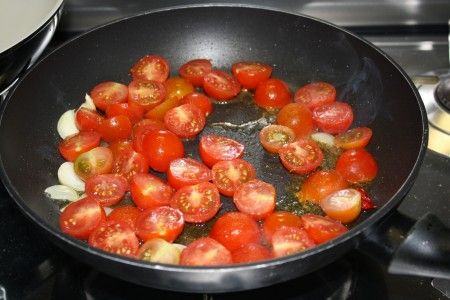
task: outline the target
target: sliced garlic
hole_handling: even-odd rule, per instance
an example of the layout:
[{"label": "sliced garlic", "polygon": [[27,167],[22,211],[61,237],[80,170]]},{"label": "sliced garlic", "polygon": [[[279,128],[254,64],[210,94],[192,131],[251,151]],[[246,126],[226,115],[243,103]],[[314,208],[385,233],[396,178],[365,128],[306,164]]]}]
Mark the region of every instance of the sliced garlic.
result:
[{"label": "sliced garlic", "polygon": [[89,95],[90,94],[86,94],[85,97],[85,101],[82,105],[81,103],[80,109],[82,107],[92,110],[96,110],[96,107],[92,99]]},{"label": "sliced garlic", "polygon": [[181,244],[175,243],[171,244],[180,251],[180,254],[186,247],[186,246]]},{"label": "sliced garlic", "polygon": [[327,146],[331,147],[335,146],[335,138],[333,135],[326,133],[322,132],[319,132],[311,134],[311,138],[315,141],[319,143],[321,143]]},{"label": "sliced garlic", "polygon": [[71,162],[65,162],[59,167],[58,172],[58,178],[60,183],[64,185],[68,186],[74,189],[74,190],[83,192],[85,189],[85,185],[84,181],[80,179],[74,170],[74,164]]},{"label": "sliced garlic", "polygon": [[72,188],[64,185],[52,185],[54,186],[47,187],[44,192],[52,199],[74,201],[78,199],[79,197],[78,193]]},{"label": "sliced garlic", "polygon": [[57,125],[57,129],[58,133],[62,139],[64,139],[69,136],[79,133],[79,131],[76,125],[75,116],[75,111],[73,110],[69,110],[64,113],[61,116],[58,121]]}]

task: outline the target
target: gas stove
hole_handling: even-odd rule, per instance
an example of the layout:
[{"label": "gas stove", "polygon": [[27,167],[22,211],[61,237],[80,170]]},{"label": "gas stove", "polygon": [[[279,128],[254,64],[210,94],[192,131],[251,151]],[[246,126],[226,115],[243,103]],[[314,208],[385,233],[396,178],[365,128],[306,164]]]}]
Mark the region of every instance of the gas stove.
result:
[{"label": "gas stove", "polygon": [[[226,294],[185,294],[142,287],[106,275],[70,257],[48,241],[41,231],[22,215],[2,185],[0,185],[0,299],[152,299],[259,299],[276,294],[278,299],[442,299],[450,296],[450,283],[444,280],[389,274],[385,263],[357,250],[352,251],[341,259],[313,273],[294,280],[260,289]],[[450,227],[450,149],[449,128],[439,126],[450,126],[450,108],[445,104],[450,98],[444,87],[450,85],[449,64],[448,20],[450,16],[450,3],[446,1],[342,1],[338,3],[327,1],[243,1],[248,4],[267,6],[282,10],[308,14],[345,27],[359,34],[383,50],[397,62],[416,82],[426,107],[430,121],[430,148],[427,152],[415,184],[388,222],[397,219],[399,213],[416,220],[428,212],[433,213]],[[57,32],[49,48],[48,52],[67,40],[98,25],[147,10],[186,3],[186,1],[132,1],[98,0],[94,1],[68,0]],[[434,100],[437,95],[445,100]],[[206,1],[188,1],[197,4]]]}]

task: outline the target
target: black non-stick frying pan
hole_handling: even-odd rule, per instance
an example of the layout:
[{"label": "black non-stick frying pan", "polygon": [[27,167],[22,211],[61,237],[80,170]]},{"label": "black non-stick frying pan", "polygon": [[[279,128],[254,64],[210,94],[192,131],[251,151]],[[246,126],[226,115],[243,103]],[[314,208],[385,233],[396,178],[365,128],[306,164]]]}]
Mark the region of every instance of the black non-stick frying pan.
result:
[{"label": "black non-stick frying pan", "polygon": [[[360,242],[362,233],[368,232],[384,217],[396,208],[413,183],[426,149],[427,125],[425,111],[419,96],[412,83],[398,65],[374,46],[351,33],[332,25],[309,17],[258,8],[217,6],[213,7],[189,7],[157,11],[112,23],[87,33],[62,46],[33,67],[10,94],[2,106],[0,129],[0,159],[3,182],[21,210],[48,233],[50,239],[70,254],[102,271],[135,283],[165,289],[195,292],[218,292],[249,289],[275,284],[313,271],[337,259]],[[193,58],[210,58],[216,68],[229,70],[233,62],[245,60],[265,62],[274,66],[273,76],[287,81],[293,89],[308,82],[320,80],[333,83],[338,89],[338,99],[348,102],[353,106],[355,117],[354,126],[369,126],[375,134],[368,148],[379,163],[379,174],[369,190],[379,208],[361,216],[348,233],[332,241],[302,253],[253,264],[206,268],[152,264],[113,255],[90,247],[61,233],[58,228],[59,207],[44,195],[44,188],[57,183],[56,171],[63,160],[57,152],[57,146],[60,140],[56,132],[56,124],[60,115],[68,109],[78,107],[87,91],[98,82],[112,80],[129,83],[129,67],[145,54],[160,54],[170,61],[173,76],[181,64]],[[276,158],[265,153],[256,141],[257,130],[250,128],[239,130],[207,126],[204,132],[216,132],[236,138],[246,145],[245,159],[253,163],[260,178],[276,184],[279,202],[289,196],[287,186],[292,178],[280,165]],[[259,111],[241,99],[223,106],[216,105],[216,111],[208,122],[226,121],[238,124],[260,118]],[[189,142],[187,151],[196,156],[195,142]]]}]

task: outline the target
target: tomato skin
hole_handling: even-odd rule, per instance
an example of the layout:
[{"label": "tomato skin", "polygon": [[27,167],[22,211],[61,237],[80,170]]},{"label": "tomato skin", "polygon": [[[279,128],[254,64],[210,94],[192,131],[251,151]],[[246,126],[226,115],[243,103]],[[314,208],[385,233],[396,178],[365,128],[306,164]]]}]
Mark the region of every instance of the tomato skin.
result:
[{"label": "tomato skin", "polygon": [[157,81],[153,81],[133,80],[128,86],[128,99],[129,103],[139,106],[142,110],[147,111],[155,107],[164,101],[166,94],[166,90],[163,84]]},{"label": "tomato skin", "polygon": [[173,133],[169,131],[165,130],[161,130],[157,131],[146,133],[142,143],[144,156],[146,157],[150,167],[156,171],[161,172],[165,172],[169,169],[170,162],[176,159],[184,157],[184,146],[180,138]]},{"label": "tomato skin", "polygon": [[96,228],[90,235],[88,241],[89,245],[100,249],[107,252],[130,257],[135,257],[139,247],[139,241],[131,227],[127,223],[114,221],[107,221]]},{"label": "tomato skin", "polygon": [[264,81],[270,78],[272,71],[272,67],[266,64],[255,62],[239,62],[232,65],[232,73],[237,79],[243,87],[248,89],[252,89],[256,88],[259,83]]},{"label": "tomato skin", "polygon": [[272,153],[277,154],[282,147],[283,146],[290,143],[294,141],[296,137],[295,132],[290,128],[286,126],[280,125],[274,125],[272,124],[265,127],[260,131],[259,136],[260,142],[266,151]]},{"label": "tomato skin", "polygon": [[166,183],[159,178],[153,175],[145,173],[137,174],[131,179],[130,186],[130,190],[133,201],[139,209],[144,209],[153,208],[161,206],[165,206],[170,204],[170,200],[174,192],[172,188]]},{"label": "tomato skin", "polygon": [[347,150],[341,154],[337,161],[336,166],[336,170],[340,172],[346,180],[352,183],[360,183],[367,182],[373,180],[376,176],[378,171],[378,167],[377,163],[372,155],[367,151],[363,148],[357,148],[353,149]]},{"label": "tomato skin", "polygon": [[302,221],[304,225],[304,228],[310,238],[317,244],[324,243],[337,237],[343,234],[349,230],[339,222],[326,217],[310,214],[306,214],[301,216]]},{"label": "tomato skin", "polygon": [[139,59],[132,67],[130,71],[133,80],[141,80],[150,81],[152,80],[163,83],[168,77],[169,73],[169,65],[168,61],[164,58],[160,56],[156,55],[146,55]]},{"label": "tomato skin", "polygon": [[182,103],[185,104],[191,104],[196,106],[197,107],[204,113],[205,117],[212,113],[213,109],[213,106],[211,101],[210,98],[203,94],[201,93],[193,92],[186,95],[182,98]]},{"label": "tomato skin", "polygon": [[183,230],[184,226],[184,221],[183,214],[177,209],[165,206],[158,207],[147,209],[141,213],[136,222],[136,226],[137,236],[142,240],[147,241],[156,238],[161,238],[169,242],[173,242]]},{"label": "tomato skin", "polygon": [[314,141],[305,139],[299,139],[292,143],[286,145],[282,147],[279,151],[279,156],[284,167],[290,172],[301,174],[305,174],[319,167],[323,160],[323,154],[318,145]]},{"label": "tomato skin", "polygon": [[320,205],[322,209],[326,214],[330,218],[341,222],[345,224],[349,223],[353,221],[360,215],[361,209],[361,196],[360,192],[354,189],[351,188],[347,189],[343,189],[335,192],[320,200]]},{"label": "tomato skin", "polygon": [[359,128],[354,128],[347,131],[343,133],[337,135],[335,139],[336,146],[347,150],[354,148],[364,148],[369,142],[372,136],[372,129],[365,127],[357,127]]},{"label": "tomato skin", "polygon": [[322,105],[331,103],[336,101],[336,90],[334,86],[326,82],[312,82],[301,87],[296,90],[294,97],[294,101],[303,104],[312,111],[316,108]]},{"label": "tomato skin", "polygon": [[374,202],[371,198],[368,193],[365,189],[359,187],[355,189],[361,194],[361,209],[364,210],[369,210],[377,207]]},{"label": "tomato skin", "polygon": [[173,108],[166,112],[164,119],[164,123],[167,129],[174,133],[178,136],[182,138],[191,138],[195,136],[202,131],[205,125],[206,121],[205,117],[202,111],[197,107],[191,104],[184,104]]},{"label": "tomato skin", "polygon": [[239,93],[241,88],[239,83],[234,77],[227,73],[223,71],[217,70],[213,70],[205,75],[203,79],[203,87],[207,95],[218,100],[224,101],[229,100],[234,97]]},{"label": "tomato skin", "polygon": [[260,244],[252,243],[250,244],[245,244],[231,252],[232,258],[234,263],[250,263],[268,259],[272,258],[272,255],[269,249]]},{"label": "tomato skin", "polygon": [[103,206],[110,206],[116,204],[123,198],[125,194],[128,189],[128,183],[126,178],[121,175],[115,174],[102,174],[94,176],[87,179],[85,192],[87,196],[97,200]]},{"label": "tomato skin", "polygon": [[276,204],[276,191],[273,185],[257,179],[255,179],[244,183],[239,186],[239,189],[237,189],[233,196],[233,201],[238,209],[238,210],[251,216],[255,219],[258,220],[264,219],[266,217],[274,211]]},{"label": "tomato skin", "polygon": [[112,169],[113,163],[113,157],[112,152],[109,148],[103,147],[97,147],[90,150],[79,155],[74,162],[74,171],[81,179],[86,180],[90,177],[95,175],[104,174],[110,173]]},{"label": "tomato skin", "polygon": [[248,162],[244,160],[240,159],[233,159],[235,160],[224,161],[220,161],[212,166],[212,178],[213,182],[217,187],[221,194],[228,196],[233,196],[236,190],[244,183],[256,178],[256,172],[252,165]]},{"label": "tomato skin", "polygon": [[321,131],[332,134],[337,134],[345,132],[349,128],[353,121],[353,112],[351,107],[349,104],[342,102],[333,102],[331,103],[322,105],[314,109],[312,113],[314,122]]},{"label": "tomato skin", "polygon": [[201,137],[199,144],[199,153],[202,160],[208,167],[212,167],[216,163],[223,160],[230,160],[240,158],[244,155],[244,145],[232,139],[223,136],[215,135],[205,135]]},{"label": "tomato skin", "polygon": [[203,223],[213,218],[219,210],[221,205],[219,192],[215,185],[209,182],[203,182],[198,184],[189,186],[185,186],[179,189],[173,196],[170,201],[170,206],[179,209],[183,214],[186,222],[197,223]]},{"label": "tomato skin", "polygon": [[315,203],[319,203],[321,199],[336,191],[347,188],[348,184],[344,178],[340,173],[335,170],[320,170],[322,171],[317,171],[310,175],[307,179],[303,184],[300,191],[297,195],[300,201],[310,201]]},{"label": "tomato skin", "polygon": [[210,60],[206,59],[195,59],[189,61],[182,65],[179,69],[179,73],[181,77],[189,81],[196,86],[203,86],[203,79],[205,75],[212,71],[212,64]]},{"label": "tomato skin", "polygon": [[180,265],[199,266],[205,266],[226,265],[232,263],[232,257],[230,251],[227,249],[217,241],[211,238],[207,237],[203,237],[196,240],[191,243],[182,251],[180,259]]},{"label": "tomato skin", "polygon": [[281,108],[286,105],[292,101],[292,96],[290,91],[286,83],[279,79],[272,78],[262,82],[257,85],[255,92],[255,101],[257,105],[263,108],[269,109],[276,108]]},{"label": "tomato skin", "polygon": [[304,251],[315,246],[314,241],[310,238],[305,230],[301,228],[295,227],[282,227],[274,232],[271,239],[272,251],[274,257],[280,257]]},{"label": "tomato skin", "polygon": [[129,183],[134,176],[134,175],[142,173],[147,173],[149,168],[147,160],[143,155],[137,152],[132,149],[125,149],[114,156],[113,166],[111,172],[115,174],[119,174],[125,177],[125,178]]},{"label": "tomato skin", "polygon": [[132,131],[132,137],[133,147],[137,152],[142,153],[143,153],[143,140],[146,134],[153,131],[157,131],[161,129],[165,129],[164,125],[161,121],[157,120],[149,119],[143,119],[134,125]]},{"label": "tomato skin", "polygon": [[90,150],[98,146],[99,146],[101,137],[97,132],[91,131],[82,131],[77,134],[70,136],[63,140],[59,145],[59,151],[66,161],[74,161],[80,154]]},{"label": "tomato skin", "polygon": [[200,162],[190,158],[182,158],[173,160],[170,164],[167,173],[167,178],[170,185],[175,188],[178,189],[182,187],[197,184],[203,182],[207,182],[212,180],[212,174],[210,169]]},{"label": "tomato skin", "polygon": [[240,247],[241,245],[249,243],[260,243],[261,236],[258,225],[254,219],[246,214],[239,212],[230,212],[219,217],[212,227],[209,236],[220,243],[228,249],[228,250],[233,251]]},{"label": "tomato skin", "polygon": [[276,231],[280,228],[285,227],[295,227],[302,228],[303,224],[300,217],[290,212],[284,211],[278,211],[274,212],[264,219],[263,228],[264,235],[266,240],[270,242],[275,231]]},{"label": "tomato skin", "polygon": [[135,232],[136,228],[136,223],[137,219],[141,212],[137,207],[129,205],[125,206],[122,206],[114,208],[111,213],[107,216],[107,220],[111,221],[124,222],[128,224]]},{"label": "tomato skin", "polygon": [[126,116],[122,115],[117,116],[105,119],[102,121],[98,129],[98,131],[103,139],[110,142],[117,140],[124,139],[128,138],[131,132],[132,126],[130,119]]},{"label": "tomato skin", "polygon": [[276,119],[277,124],[285,126],[291,128],[294,132],[297,137],[304,137],[310,134],[314,130],[314,125],[311,111],[305,106],[301,104],[295,103],[289,103],[282,108],[279,112]]},{"label": "tomato skin", "polygon": [[90,95],[97,109],[104,111],[106,110],[107,105],[114,103],[119,103],[126,102],[128,97],[128,88],[126,85],[116,82],[109,81],[103,82],[98,84],[91,90]]},{"label": "tomato skin", "polygon": [[132,102],[128,102],[126,103],[117,103],[108,105],[105,112],[107,118],[109,118],[120,115],[124,115],[128,117],[132,124],[134,124],[141,120],[144,114],[144,109],[140,106],[139,105]]},{"label": "tomato skin", "polygon": [[77,110],[76,115],[76,124],[77,128],[81,131],[96,131],[100,125],[103,119],[103,118],[97,111],[88,109],[84,107],[82,107]]},{"label": "tomato skin", "polygon": [[88,197],[71,203],[64,209],[59,218],[59,226],[62,232],[74,238],[86,240],[94,229],[106,219],[105,212],[98,202],[94,199]]}]

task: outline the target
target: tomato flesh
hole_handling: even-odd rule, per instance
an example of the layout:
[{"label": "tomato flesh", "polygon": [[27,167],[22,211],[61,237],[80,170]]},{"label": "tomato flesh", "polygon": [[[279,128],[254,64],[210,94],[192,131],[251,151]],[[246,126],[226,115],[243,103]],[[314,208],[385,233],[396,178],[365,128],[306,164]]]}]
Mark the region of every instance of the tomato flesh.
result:
[{"label": "tomato flesh", "polygon": [[260,142],[266,151],[273,153],[278,153],[281,148],[285,145],[290,143],[294,141],[296,137],[295,132],[290,128],[286,126],[280,125],[274,125],[272,124],[265,127],[260,131],[259,136]]},{"label": "tomato flesh", "polygon": [[272,78],[265,81],[259,83],[255,91],[255,103],[259,106],[266,109],[281,108],[291,102],[292,96],[290,91],[287,85],[284,81],[277,79]]},{"label": "tomato flesh", "polygon": [[144,111],[142,107],[132,102],[128,102],[126,103],[117,103],[108,105],[105,113],[107,118],[115,117],[116,116],[120,115],[124,115],[128,117],[132,124],[134,124],[141,120],[144,114]]},{"label": "tomato flesh", "polygon": [[310,214],[306,214],[301,216],[302,221],[304,225],[304,228],[310,238],[317,244],[324,243],[337,237],[343,234],[349,230],[339,222],[326,217]]},{"label": "tomato flesh", "polygon": [[277,116],[277,124],[286,126],[292,129],[297,137],[304,137],[308,135],[313,131],[314,127],[313,119],[311,111],[305,106],[301,104],[297,103],[289,103],[282,108],[279,112]]},{"label": "tomato flesh", "polygon": [[263,260],[270,259],[272,256],[271,252],[264,246],[260,244],[252,243],[248,243],[250,244],[245,244],[231,252],[233,263],[248,263],[255,262]]},{"label": "tomato flesh", "polygon": [[212,174],[210,169],[200,162],[190,158],[182,158],[173,160],[170,164],[167,173],[167,178],[170,185],[175,188],[178,189],[182,187],[197,184],[203,182],[207,182],[212,180]]},{"label": "tomato flesh", "polygon": [[191,104],[197,107],[202,111],[205,116],[205,117],[212,113],[213,109],[213,106],[211,102],[210,98],[203,94],[195,92],[185,95],[182,99],[182,103],[185,104]]},{"label": "tomato flesh", "polygon": [[372,180],[376,177],[378,171],[378,167],[377,163],[372,155],[367,151],[363,148],[357,148],[353,149],[347,150],[340,155],[337,161],[336,166],[336,170],[340,172],[346,180],[352,183],[359,183],[368,182]]},{"label": "tomato flesh", "polygon": [[366,146],[369,142],[372,136],[372,129],[365,127],[357,127],[359,128],[354,128],[347,131],[343,133],[337,135],[335,139],[336,146],[347,150],[354,148],[362,148]]},{"label": "tomato flesh", "polygon": [[345,132],[350,126],[353,121],[353,112],[351,107],[349,104],[342,102],[333,102],[329,104],[325,104],[318,107],[313,110],[313,118],[314,122],[318,127],[321,131],[332,134],[337,134]]},{"label": "tomato flesh", "polygon": [[147,111],[153,108],[162,103],[166,95],[166,90],[163,84],[159,82],[155,81],[140,81],[134,80],[129,84],[128,88],[129,92],[128,97],[129,102],[140,107],[145,111]]},{"label": "tomato flesh", "polygon": [[201,137],[199,144],[199,153],[202,160],[208,167],[212,167],[216,163],[223,160],[230,160],[239,158],[243,156],[244,150],[244,145],[232,139],[223,136],[215,135],[205,135]]},{"label": "tomato flesh", "polygon": [[243,87],[249,89],[253,89],[257,87],[259,83],[269,79],[272,72],[272,67],[266,64],[255,62],[239,62],[232,65],[232,72],[239,82]]},{"label": "tomato flesh", "polygon": [[238,210],[251,216],[257,220],[263,219],[269,215],[275,209],[276,203],[276,192],[275,187],[271,184],[262,181],[257,179],[253,179],[240,185],[234,194],[233,200]]},{"label": "tomato flesh", "polygon": [[96,175],[110,173],[112,169],[113,163],[113,157],[112,152],[109,148],[103,147],[97,147],[90,150],[79,155],[74,162],[74,168],[75,172],[78,176],[84,180],[86,180],[90,177]]},{"label": "tomato flesh", "polygon": [[123,115],[119,115],[110,118],[104,119],[99,126],[98,130],[103,140],[110,142],[115,141],[121,139],[126,139],[131,134],[132,124],[128,116]]},{"label": "tomato flesh", "polygon": [[338,172],[334,170],[322,170],[311,174],[303,184],[299,193],[298,192],[298,197],[300,201],[310,201],[315,203],[319,203],[321,199],[336,191],[347,188],[348,184],[342,175]]},{"label": "tomato flesh", "polygon": [[91,90],[90,95],[97,109],[105,111],[109,104],[126,102],[128,97],[128,88],[126,85],[116,82],[109,81],[103,82],[98,84]]},{"label": "tomato flesh", "polygon": [[295,227],[282,227],[274,232],[271,239],[272,251],[274,257],[279,257],[293,254],[304,251],[315,246],[314,241],[310,238],[305,230],[301,228]]},{"label": "tomato flesh", "polygon": [[59,151],[62,156],[68,161],[74,161],[80,154],[90,150],[98,146],[99,146],[101,137],[97,132],[91,131],[82,131],[77,134],[68,137],[61,142],[59,146]]},{"label": "tomato flesh", "polygon": [[146,134],[150,132],[157,131],[161,129],[165,129],[164,125],[161,121],[157,120],[149,119],[143,119],[134,125],[132,131],[132,137],[133,147],[137,152],[142,153],[143,153],[143,140]]},{"label": "tomato flesh", "polygon": [[135,232],[136,228],[136,223],[137,219],[141,212],[137,207],[129,205],[125,206],[115,207],[107,217],[108,220],[111,221],[126,222]]},{"label": "tomato flesh", "polygon": [[246,161],[241,159],[233,159],[235,160],[224,161],[220,161],[212,166],[212,178],[213,182],[221,193],[226,196],[233,196],[238,187],[242,184],[256,178],[256,172],[252,165]]},{"label": "tomato flesh", "polygon": [[166,183],[159,178],[153,175],[145,173],[140,174],[136,174],[131,180],[130,185],[130,190],[133,201],[136,205],[138,207],[142,209],[153,208],[155,207],[168,205],[170,204],[170,200],[173,194],[173,189]]},{"label": "tomato flesh", "polygon": [[90,177],[86,182],[86,187],[85,192],[87,196],[97,200],[103,206],[110,206],[116,204],[124,197],[125,193],[128,189],[128,183],[125,177],[117,174],[102,174]]},{"label": "tomato flesh", "polygon": [[132,76],[133,80],[138,80],[151,81],[164,82],[167,78],[169,74],[169,65],[168,61],[164,58],[160,56],[156,55],[146,55],[138,60],[133,66],[130,71]]},{"label": "tomato flesh", "polygon": [[270,242],[275,231],[282,227],[295,227],[302,228],[303,224],[300,217],[290,212],[284,211],[278,211],[274,212],[264,219],[263,228],[264,235],[267,241]]},{"label": "tomato flesh", "polygon": [[313,82],[301,87],[295,92],[294,99],[295,102],[303,104],[312,111],[316,108],[322,105],[331,103],[336,101],[336,90],[334,86],[326,82]]},{"label": "tomato flesh", "polygon": [[335,220],[337,220],[345,224],[349,223],[353,221],[360,215],[361,209],[361,194],[357,190],[349,188],[350,189],[343,189],[335,192],[322,199],[320,202],[320,206],[327,216]]},{"label": "tomato flesh", "polygon": [[224,101],[229,100],[237,95],[240,91],[240,84],[234,77],[227,73],[219,70],[213,70],[204,76],[203,81],[203,87],[207,95],[218,100]]},{"label": "tomato flesh", "polygon": [[205,125],[206,121],[204,114],[199,108],[194,105],[190,104],[184,104],[173,108],[166,112],[164,118],[164,122],[167,129],[174,133],[178,136],[182,138],[189,138],[193,137],[203,130]]},{"label": "tomato flesh", "polygon": [[232,263],[232,257],[230,251],[214,239],[208,237],[204,237],[196,240],[191,243],[182,251],[180,259],[180,265],[199,266],[207,266],[226,265]]},{"label": "tomato flesh", "polygon": [[183,214],[177,209],[166,206],[159,206],[161,207],[151,208],[146,210],[141,213],[136,222],[136,230],[138,237],[142,240],[147,241],[156,238],[161,238],[169,242],[173,242],[183,230],[184,222]]},{"label": "tomato flesh", "polygon": [[129,183],[136,174],[145,173],[148,171],[148,163],[146,158],[141,154],[137,152],[132,149],[126,149],[114,155],[113,167],[111,172],[115,174],[121,174]]},{"label": "tomato flesh", "polygon": [[82,107],[76,111],[76,124],[77,128],[81,131],[89,131],[93,130],[93,131],[97,130],[101,123],[103,119],[103,118],[97,111],[88,109],[84,107]]},{"label": "tomato flesh", "polygon": [[279,156],[284,167],[290,172],[301,174],[305,174],[319,167],[323,160],[323,154],[318,145],[314,141],[305,139],[300,139],[284,146],[279,150]]},{"label": "tomato flesh", "polygon": [[179,69],[179,73],[181,77],[189,81],[196,86],[203,86],[203,77],[212,71],[212,64],[210,60],[206,59],[195,59],[189,61],[182,65]]}]

